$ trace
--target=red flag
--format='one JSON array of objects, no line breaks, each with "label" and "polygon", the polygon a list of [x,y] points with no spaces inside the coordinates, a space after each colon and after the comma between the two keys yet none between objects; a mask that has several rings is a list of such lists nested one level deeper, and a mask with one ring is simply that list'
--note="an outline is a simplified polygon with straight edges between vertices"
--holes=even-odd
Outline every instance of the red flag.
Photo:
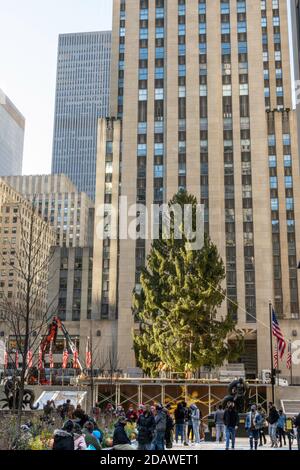
[{"label": "red flag", "polygon": [[50,369],[53,369],[54,367],[53,352],[53,341],[51,341],[50,346],[49,355],[49,359]]},{"label": "red flag", "polygon": [[27,353],[27,366],[30,368],[34,367],[33,366],[33,354],[31,350],[29,349]]},{"label": "red flag", "polygon": [[290,370],[292,369],[292,343],[290,340],[288,346],[287,363],[287,369]]},{"label": "red flag", "polygon": [[19,355],[18,350],[16,350],[15,357],[15,364],[17,370],[19,367]]},{"label": "red flag", "polygon": [[7,369],[8,367],[8,354],[7,349],[5,349],[4,358],[4,368]]},{"label": "red flag", "polygon": [[92,355],[90,347],[90,338],[87,338],[86,349],[86,365],[87,369],[91,369],[92,367]]},{"label": "red flag", "polygon": [[66,341],[64,341],[64,348],[63,355],[62,368],[65,369],[67,368],[68,364],[69,355],[66,343]]},{"label": "red flag", "polygon": [[43,370],[44,366],[43,368],[43,358],[42,349],[40,345],[39,349],[38,362],[38,368],[39,370]]}]

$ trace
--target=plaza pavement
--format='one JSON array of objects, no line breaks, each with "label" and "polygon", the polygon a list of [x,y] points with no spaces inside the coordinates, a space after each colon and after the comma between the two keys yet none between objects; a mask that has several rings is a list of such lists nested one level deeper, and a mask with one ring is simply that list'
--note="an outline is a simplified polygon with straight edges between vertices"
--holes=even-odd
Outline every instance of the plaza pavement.
[{"label": "plaza pavement", "polygon": [[[201,445],[194,445],[184,446],[180,444],[177,445],[175,444],[172,450],[176,450],[184,452],[189,452],[194,450],[201,451],[225,451],[225,443],[220,444],[213,442],[201,442]],[[250,450],[249,440],[245,438],[237,438],[236,445],[236,450],[242,451],[246,451]],[[272,449],[268,441],[267,445],[263,447],[259,447],[258,451],[259,450],[270,451],[270,450],[285,451],[289,450],[288,446],[281,448],[276,449]],[[293,450],[297,450],[296,442],[294,442]]]}]

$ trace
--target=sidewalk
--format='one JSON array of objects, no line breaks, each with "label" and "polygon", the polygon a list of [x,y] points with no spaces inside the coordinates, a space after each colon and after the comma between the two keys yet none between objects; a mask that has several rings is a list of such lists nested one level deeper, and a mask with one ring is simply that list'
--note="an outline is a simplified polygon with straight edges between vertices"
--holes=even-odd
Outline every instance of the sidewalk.
[{"label": "sidewalk", "polygon": [[[198,450],[209,451],[221,451],[225,450],[225,443],[220,444],[213,442],[203,442],[199,445],[194,445],[184,446],[180,444],[174,445],[173,450],[178,450],[184,452],[189,452],[195,450],[200,451]],[[236,443],[236,450],[242,451],[246,451],[250,450],[249,440],[246,438],[237,438]],[[269,443],[263,447],[259,447],[258,450],[271,451],[271,450],[278,451],[289,450],[287,446],[282,448],[274,449],[271,448]],[[293,450],[297,450],[297,446],[295,442]]]}]

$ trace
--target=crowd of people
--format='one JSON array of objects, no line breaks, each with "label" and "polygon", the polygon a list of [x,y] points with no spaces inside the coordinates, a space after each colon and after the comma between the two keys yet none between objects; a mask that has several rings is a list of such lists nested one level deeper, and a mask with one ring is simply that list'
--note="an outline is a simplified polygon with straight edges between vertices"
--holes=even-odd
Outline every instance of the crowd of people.
[{"label": "crowd of people", "polygon": [[[288,420],[282,409],[277,410],[276,406],[270,402],[267,411],[260,405],[253,404],[246,416],[245,423],[245,429],[249,437],[250,450],[258,450],[258,448],[267,445],[267,441],[266,434],[269,434],[271,448],[281,448],[287,445],[287,437],[292,443],[293,439],[297,439],[298,449],[300,451],[300,414],[293,419]],[[225,438],[226,444],[226,450],[229,450],[231,444],[231,449],[235,449],[236,433],[240,423],[240,417],[235,408],[235,404],[231,401],[224,410],[222,404],[214,413],[214,417],[216,432],[216,440],[221,443]]]},{"label": "crowd of people", "polygon": [[[184,446],[199,445],[204,438],[204,429],[201,411],[195,402],[189,406],[184,402],[179,402],[175,409],[170,405],[164,406],[160,404],[150,406],[141,405],[136,409],[131,404],[126,412],[121,405],[115,409],[110,404],[108,412],[113,416],[114,426],[111,447],[116,450],[129,450],[158,451],[173,448],[174,444]],[[240,416],[236,409],[234,402],[229,402],[224,410],[222,404],[214,410],[213,417],[216,441],[222,445],[225,441],[225,450],[235,449],[237,432],[238,428],[244,426],[249,438],[250,449],[254,450],[267,445],[267,433],[272,448],[287,446],[287,439],[297,439],[299,451],[300,449],[300,414],[292,420],[288,420],[283,411],[277,408],[273,403],[269,403],[267,412],[261,405],[252,405],[245,418],[245,424],[240,422]],[[101,450],[105,432],[99,428],[97,418],[97,407],[93,411],[92,418],[86,414],[80,405],[75,408],[68,399],[63,405],[56,409],[53,402],[48,402],[44,408],[44,420],[51,424],[55,410],[59,414],[64,425],[53,433],[53,450]],[[130,436],[128,425],[135,437]]]}]

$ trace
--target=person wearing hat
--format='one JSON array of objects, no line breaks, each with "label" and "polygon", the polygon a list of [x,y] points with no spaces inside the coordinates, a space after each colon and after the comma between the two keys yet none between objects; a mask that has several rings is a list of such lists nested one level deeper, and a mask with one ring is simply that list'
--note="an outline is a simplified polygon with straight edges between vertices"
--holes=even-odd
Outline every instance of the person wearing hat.
[{"label": "person wearing hat", "polygon": [[70,451],[74,450],[74,438],[73,434],[74,430],[74,425],[73,421],[69,420],[67,421],[66,421],[62,428],[63,429],[56,430],[54,433],[54,439],[53,446],[52,450],[57,451]]},{"label": "person wearing hat", "polygon": [[155,429],[155,420],[153,415],[150,410],[150,406],[145,406],[143,412],[144,413],[140,415],[137,422],[138,436],[137,440],[138,442],[138,450],[151,450],[151,446],[153,438],[153,434]]},{"label": "person wearing hat", "polygon": [[85,423],[83,430],[83,434],[84,434],[87,447],[91,446],[95,448],[94,449],[98,451],[101,450],[101,446],[98,440],[93,433],[95,429],[95,428],[94,424],[90,421],[89,421]]},{"label": "person wearing hat", "polygon": [[134,448],[131,444],[131,442],[125,430],[125,429],[127,425],[128,421],[125,417],[120,417],[115,425],[115,428],[113,438],[113,446],[114,450],[126,451],[129,450],[135,450]]}]

